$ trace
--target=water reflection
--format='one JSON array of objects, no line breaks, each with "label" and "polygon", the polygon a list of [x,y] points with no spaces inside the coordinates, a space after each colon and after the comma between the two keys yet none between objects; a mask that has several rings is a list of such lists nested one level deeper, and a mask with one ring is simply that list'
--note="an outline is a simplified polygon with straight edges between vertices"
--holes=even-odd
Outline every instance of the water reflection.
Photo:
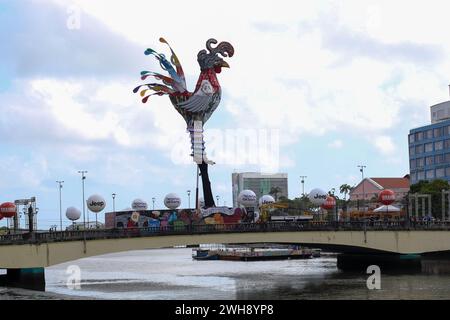
[{"label": "water reflection", "polygon": [[[411,274],[409,270],[381,270],[381,290],[368,290],[366,283],[368,276],[365,270],[346,272],[337,269],[337,255],[325,255],[320,258],[305,260],[270,261],[254,262],[222,261],[196,261],[191,259],[191,249],[163,249],[155,250],[135,251],[88,258],[52,267],[46,269],[47,293],[38,293],[15,289],[0,289],[0,299],[20,298],[43,299],[65,298],[106,299],[194,299],[202,300],[213,299],[255,299],[268,300],[291,299],[450,299],[450,259],[431,257],[422,259],[420,269]],[[71,290],[66,287],[67,276],[65,272],[67,267],[76,263],[82,270],[81,290]]]}]

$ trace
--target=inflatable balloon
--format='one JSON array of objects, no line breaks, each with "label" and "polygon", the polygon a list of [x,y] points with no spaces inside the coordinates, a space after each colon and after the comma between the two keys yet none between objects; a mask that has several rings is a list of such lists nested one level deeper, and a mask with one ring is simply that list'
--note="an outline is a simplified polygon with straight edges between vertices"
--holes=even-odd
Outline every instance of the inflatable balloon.
[{"label": "inflatable balloon", "polygon": [[91,195],[87,200],[87,205],[89,210],[95,213],[98,213],[102,211],[106,206],[106,202],[104,198],[99,195]]},{"label": "inflatable balloon", "polygon": [[259,206],[260,206],[264,204],[275,203],[275,199],[270,195],[263,195],[259,200]]},{"label": "inflatable balloon", "polygon": [[148,206],[147,202],[144,201],[140,199],[135,199],[132,203],[132,209],[138,211],[140,211],[147,210]]},{"label": "inflatable balloon", "polygon": [[78,220],[81,216],[81,211],[74,207],[68,207],[66,211],[66,216],[69,220],[74,221]]},{"label": "inflatable balloon", "polygon": [[3,217],[10,218],[14,217],[16,214],[16,206],[14,203],[10,202],[6,202],[0,205],[0,213]]},{"label": "inflatable balloon", "polygon": [[164,199],[164,203],[166,207],[173,210],[173,209],[177,209],[181,204],[181,199],[177,194],[173,193],[170,193],[166,195]]},{"label": "inflatable balloon", "polygon": [[255,205],[257,200],[256,195],[252,190],[244,190],[240,192],[238,196],[238,203],[246,207],[250,207]]},{"label": "inflatable balloon", "polygon": [[379,193],[379,198],[378,196],[379,202],[380,202],[384,205],[389,205],[395,202],[395,192],[389,189],[385,189]]},{"label": "inflatable balloon", "polygon": [[321,206],[326,201],[327,197],[328,196],[326,192],[318,188],[316,188],[311,191],[308,196],[309,200],[315,205],[317,206]]},{"label": "inflatable balloon", "polygon": [[329,195],[326,199],[326,200],[322,205],[321,207],[324,209],[329,210],[335,207],[336,205],[336,199],[334,197],[330,196]]}]

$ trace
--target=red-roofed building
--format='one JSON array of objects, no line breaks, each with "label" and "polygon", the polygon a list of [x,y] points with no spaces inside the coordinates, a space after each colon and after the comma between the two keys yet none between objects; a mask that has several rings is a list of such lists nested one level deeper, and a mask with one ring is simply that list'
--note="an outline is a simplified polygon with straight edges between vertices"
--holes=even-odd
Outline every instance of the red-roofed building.
[{"label": "red-roofed building", "polygon": [[378,197],[379,192],[385,189],[389,189],[395,192],[396,198],[396,202],[401,201],[408,192],[409,192],[410,186],[409,176],[407,175],[402,178],[366,178],[353,188],[349,193],[351,201],[364,200],[370,200],[375,197]]}]

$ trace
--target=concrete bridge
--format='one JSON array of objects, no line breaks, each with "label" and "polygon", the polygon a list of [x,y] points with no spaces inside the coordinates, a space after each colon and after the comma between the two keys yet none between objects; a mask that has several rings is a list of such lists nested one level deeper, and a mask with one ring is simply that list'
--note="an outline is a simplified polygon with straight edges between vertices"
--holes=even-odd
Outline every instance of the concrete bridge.
[{"label": "concrete bridge", "polygon": [[194,245],[212,243],[232,244],[247,243],[267,243],[300,244],[333,252],[370,255],[380,254],[397,255],[420,255],[432,253],[450,252],[450,223],[407,225],[403,223],[340,223],[290,222],[286,223],[215,225],[201,225],[195,226],[158,228],[74,231],[9,235],[0,237],[0,269],[7,269],[7,275],[3,276],[3,284],[24,287],[40,290],[45,289],[44,268],[50,266],[87,257],[124,251],[170,247],[184,245]]}]

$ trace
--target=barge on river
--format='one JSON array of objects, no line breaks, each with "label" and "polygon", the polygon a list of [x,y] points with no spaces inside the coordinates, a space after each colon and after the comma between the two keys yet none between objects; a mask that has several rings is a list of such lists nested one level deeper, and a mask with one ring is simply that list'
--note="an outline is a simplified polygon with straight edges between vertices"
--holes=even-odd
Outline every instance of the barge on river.
[{"label": "barge on river", "polygon": [[193,249],[192,257],[196,260],[217,260],[240,261],[254,261],[277,260],[300,259],[310,259],[317,254],[314,250],[305,248],[295,249],[266,249],[244,248],[222,249]]}]

